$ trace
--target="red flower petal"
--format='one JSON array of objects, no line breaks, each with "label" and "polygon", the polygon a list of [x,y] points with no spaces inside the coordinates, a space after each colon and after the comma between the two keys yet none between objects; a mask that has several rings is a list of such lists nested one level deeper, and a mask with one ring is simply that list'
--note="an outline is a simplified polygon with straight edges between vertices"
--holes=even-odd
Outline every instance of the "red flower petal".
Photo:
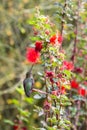
[{"label": "red flower petal", "polygon": [[72,70],[73,70],[74,66],[72,62],[64,61],[63,64],[63,69]]},{"label": "red flower petal", "polygon": [[75,67],[74,70],[75,73],[82,73],[83,71],[83,69],[79,67]]},{"label": "red flower petal", "polygon": [[36,41],[35,46],[35,50],[37,51],[41,51],[42,47],[42,41]]},{"label": "red flower petal", "polygon": [[79,88],[78,91],[79,95],[84,96],[86,95],[86,90],[83,88]]},{"label": "red flower petal", "polygon": [[71,87],[75,89],[79,88],[79,85],[77,81],[76,80],[72,80],[71,83]]},{"label": "red flower petal", "polygon": [[19,129],[18,128],[18,125],[14,125],[13,128],[15,130]]},{"label": "red flower petal", "polygon": [[57,35],[53,35],[50,39],[50,43],[55,44],[56,36]]},{"label": "red flower petal", "polygon": [[58,35],[53,35],[50,39],[50,43],[55,44],[56,43],[56,39],[60,45],[61,43],[62,45],[63,37],[60,35],[56,36]]},{"label": "red flower petal", "polygon": [[22,127],[22,130],[27,130],[27,128],[26,127]]},{"label": "red flower petal", "polygon": [[65,94],[65,87],[63,85],[61,88],[61,93],[64,94]]},{"label": "red flower petal", "polygon": [[33,48],[28,48],[26,53],[26,57],[28,61],[32,63],[36,63],[40,56],[39,52],[38,52]]},{"label": "red flower petal", "polygon": [[46,71],[46,76],[49,77],[53,77],[54,75],[55,74],[51,71]]},{"label": "red flower petal", "polygon": [[61,44],[63,42],[63,38],[60,34],[58,37],[58,42]]}]

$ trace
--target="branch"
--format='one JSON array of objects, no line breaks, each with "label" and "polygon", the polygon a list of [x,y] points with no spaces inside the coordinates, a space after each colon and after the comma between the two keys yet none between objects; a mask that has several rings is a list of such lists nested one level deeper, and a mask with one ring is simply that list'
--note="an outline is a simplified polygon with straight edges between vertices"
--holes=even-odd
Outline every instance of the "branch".
[{"label": "branch", "polygon": [[11,93],[15,91],[16,87],[18,87],[21,83],[21,81],[19,81],[19,82],[10,88],[7,89],[2,91],[1,93],[0,91],[0,96],[4,94]]},{"label": "branch", "polygon": [[32,90],[33,92],[37,92],[43,94],[48,95],[48,93],[40,90],[38,89],[33,88]]},{"label": "branch", "polygon": [[0,91],[0,96],[4,94],[11,93],[15,91],[16,89],[17,86],[18,88],[19,84],[20,86],[23,81],[23,76],[25,73],[24,71],[21,75],[19,82],[18,82],[14,85],[10,87],[12,88],[8,88],[5,90]]},{"label": "branch", "polygon": [[79,23],[78,24],[79,14],[80,2],[80,0],[78,2],[78,8],[76,12],[77,14],[76,26],[75,31],[75,36],[73,49],[71,59],[74,65],[76,52],[77,42],[78,31],[78,27]]},{"label": "branch", "polygon": [[64,25],[64,21],[63,21],[65,17],[65,10],[67,5],[66,0],[65,0],[65,4],[64,4],[62,17],[61,26],[61,36],[63,33]]}]

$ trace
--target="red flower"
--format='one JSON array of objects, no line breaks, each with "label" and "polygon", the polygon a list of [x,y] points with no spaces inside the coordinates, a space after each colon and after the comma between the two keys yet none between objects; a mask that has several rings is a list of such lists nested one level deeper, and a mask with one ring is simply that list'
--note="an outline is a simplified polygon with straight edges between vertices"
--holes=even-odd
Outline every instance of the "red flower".
[{"label": "red flower", "polygon": [[22,130],[27,130],[27,128],[26,127],[22,127]]},{"label": "red flower", "polygon": [[38,33],[37,31],[34,31],[34,32],[35,37]]},{"label": "red flower", "polygon": [[74,68],[74,66],[72,62],[65,61],[64,60],[62,69],[73,70]]},{"label": "red flower", "polygon": [[62,78],[63,77],[62,73],[59,73],[57,76],[58,78]]},{"label": "red flower", "polygon": [[[13,130],[20,130],[18,128],[20,127],[16,125],[14,125],[13,128]],[[27,130],[27,128],[26,127],[22,127],[21,130]]]},{"label": "red flower", "polygon": [[14,125],[13,128],[13,130],[17,130],[18,129],[18,125]]},{"label": "red flower", "polygon": [[58,35],[53,35],[50,39],[50,43],[55,44],[56,43],[56,39],[57,40],[59,44],[62,44],[63,39],[61,35],[56,36]]},{"label": "red flower", "polygon": [[78,91],[79,95],[84,96],[86,95],[86,89],[82,88],[79,88]]},{"label": "red flower", "polygon": [[38,52],[33,48],[27,48],[26,57],[28,61],[32,63],[36,63],[40,56],[39,52]]},{"label": "red flower", "polygon": [[52,91],[51,94],[57,96],[58,96],[58,91],[56,90],[54,91]]},{"label": "red flower", "polygon": [[50,43],[55,44],[56,36],[57,35],[53,35],[50,39]]},{"label": "red flower", "polygon": [[37,51],[41,51],[42,47],[42,42],[40,41],[36,41],[35,46],[35,50]]},{"label": "red flower", "polygon": [[53,79],[54,73],[51,71],[46,71],[46,77],[50,78],[50,82],[53,83],[54,83]]},{"label": "red flower", "polygon": [[53,77],[54,75],[55,74],[51,71],[46,71],[46,76],[49,77]]},{"label": "red flower", "polygon": [[50,81],[53,85],[54,81],[53,78],[50,77]]},{"label": "red flower", "polygon": [[51,103],[50,103],[46,100],[45,99],[44,105],[44,109],[49,110],[51,107]]},{"label": "red flower", "polygon": [[47,30],[46,29],[45,34],[49,35],[51,33],[49,32],[51,31]]},{"label": "red flower", "polygon": [[63,40],[63,38],[60,34],[58,37],[58,42],[61,44]]},{"label": "red flower", "polygon": [[56,84],[59,88],[60,85],[60,82],[58,82],[60,81],[56,82]]},{"label": "red flower", "polygon": [[38,32],[34,27],[33,29],[35,37],[37,34],[38,36]]},{"label": "red flower", "polygon": [[83,71],[83,69],[79,67],[75,67],[74,70],[75,73],[82,73]]},{"label": "red flower", "polygon": [[71,83],[71,87],[75,89],[78,89],[79,87],[79,85],[77,81],[76,80],[72,80]]},{"label": "red flower", "polygon": [[51,92],[51,94],[57,96],[61,93],[61,94],[65,94],[65,87],[63,86],[59,89],[61,90],[56,90]]},{"label": "red flower", "polygon": [[61,88],[61,93],[64,94],[65,94],[65,87],[63,85]]}]

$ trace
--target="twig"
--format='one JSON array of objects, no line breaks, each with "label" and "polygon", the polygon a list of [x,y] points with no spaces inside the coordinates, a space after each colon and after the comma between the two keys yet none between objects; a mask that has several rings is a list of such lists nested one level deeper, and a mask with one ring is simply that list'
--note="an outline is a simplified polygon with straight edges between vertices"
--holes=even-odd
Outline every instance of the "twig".
[{"label": "twig", "polygon": [[30,68],[28,73],[32,73],[31,72],[33,68],[34,64],[32,64]]},{"label": "twig", "polygon": [[77,113],[75,123],[75,124],[76,129],[78,124],[80,112],[81,105],[81,102],[79,100],[77,103]]},{"label": "twig", "polygon": [[77,44],[77,40],[78,28],[78,22],[77,20],[76,24],[75,37],[73,50],[72,54],[71,59],[74,65],[75,60],[76,50]]},{"label": "twig", "polygon": [[48,93],[40,90],[38,89],[33,88],[32,91],[34,92],[38,92],[42,94],[48,95]]}]

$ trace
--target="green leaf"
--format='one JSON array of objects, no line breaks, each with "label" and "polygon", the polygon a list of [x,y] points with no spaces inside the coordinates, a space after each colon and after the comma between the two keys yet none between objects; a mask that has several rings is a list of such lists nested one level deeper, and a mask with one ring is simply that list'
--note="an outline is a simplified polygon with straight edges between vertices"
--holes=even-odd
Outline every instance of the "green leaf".
[{"label": "green leaf", "polygon": [[32,98],[25,97],[27,98],[24,99],[27,103],[32,104],[34,103],[34,99]]},{"label": "green leaf", "polygon": [[36,23],[36,21],[34,20],[27,20],[26,23],[31,25],[35,25]]},{"label": "green leaf", "polygon": [[66,124],[63,119],[61,121],[60,119],[59,125],[61,128],[65,128],[65,130],[70,130],[70,129],[69,125]]},{"label": "green leaf", "polygon": [[22,27],[21,26],[20,30],[22,34],[25,34],[26,32],[26,30]]},{"label": "green leaf", "polygon": [[69,91],[71,87],[70,85],[69,85],[64,85],[64,88],[68,89]]},{"label": "green leaf", "polygon": [[52,100],[53,99],[57,99],[57,96],[56,96],[52,94],[51,95]]},{"label": "green leaf", "polygon": [[61,95],[61,100],[68,101],[69,101],[68,97],[65,95]]},{"label": "green leaf", "polygon": [[72,123],[68,120],[64,119],[64,121],[66,124],[70,124]]},{"label": "green leaf", "polygon": [[50,127],[48,125],[47,130],[58,130],[56,128]]},{"label": "green leaf", "polygon": [[24,91],[22,85],[21,87],[17,87],[16,90],[19,94],[24,95]]},{"label": "green leaf", "polygon": [[72,75],[71,71],[67,70],[64,70],[63,73],[69,78],[71,78],[71,73]]},{"label": "green leaf", "polygon": [[29,117],[30,114],[29,111],[23,110],[22,108],[18,108],[19,111],[22,116]]},{"label": "green leaf", "polygon": [[21,120],[27,123],[29,122],[29,118],[28,120],[29,117],[23,117],[22,115]]},{"label": "green leaf", "polygon": [[84,97],[76,95],[73,96],[74,100],[77,100],[86,102],[86,99]]},{"label": "green leaf", "polygon": [[18,106],[20,105],[19,101],[16,99],[12,99],[12,103]]},{"label": "green leaf", "polygon": [[40,37],[30,37],[29,39],[34,42],[40,40]]},{"label": "green leaf", "polygon": [[62,104],[65,106],[71,106],[71,102],[66,102]]},{"label": "green leaf", "polygon": [[14,125],[15,124],[11,121],[7,119],[5,119],[4,122],[10,125]]}]

